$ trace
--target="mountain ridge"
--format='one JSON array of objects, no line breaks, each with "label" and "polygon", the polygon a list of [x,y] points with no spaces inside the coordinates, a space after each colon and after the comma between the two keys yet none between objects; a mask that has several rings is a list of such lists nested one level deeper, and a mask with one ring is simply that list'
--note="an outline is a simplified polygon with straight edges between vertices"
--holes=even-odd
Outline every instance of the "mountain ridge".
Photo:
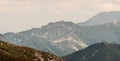
[{"label": "mountain ridge", "polygon": [[63,57],[64,60],[67,61],[119,61],[120,60],[119,56],[120,58],[120,53],[119,55],[120,51],[120,45],[119,44],[115,44],[103,43],[96,43],[98,44],[94,44],[84,49],[71,54]]},{"label": "mountain ridge", "polygon": [[[42,28],[34,28],[24,31],[23,31],[16,33],[9,33],[11,32],[2,35],[1,37],[0,35],[0,39],[5,40],[7,42],[13,43],[13,44],[26,46],[34,48],[40,50],[44,51],[49,52],[58,56],[63,56],[74,52],[82,49],[86,47],[95,43],[101,42],[118,43],[120,44],[120,36],[119,38],[120,34],[120,22],[118,21],[109,22],[101,25],[97,25],[83,26],[70,22],[60,21],[61,22],[50,23],[46,25],[41,27]],[[110,12],[103,12],[106,13],[105,15],[108,15],[108,13],[112,13]],[[113,16],[116,15],[116,10],[115,13]],[[108,18],[109,20],[109,17],[105,17]],[[119,17],[118,14],[117,17]],[[104,20],[106,19],[104,18],[103,18]],[[102,12],[101,14],[103,14]],[[102,17],[104,17],[103,15]]]},{"label": "mountain ridge", "polygon": [[116,21],[120,21],[120,11],[111,11],[109,12],[102,12],[97,14],[85,22],[79,23],[79,25],[86,26],[96,25],[100,25],[110,22]]},{"label": "mountain ridge", "polygon": [[63,56],[74,52],[82,49],[86,47],[95,43],[102,42],[116,43],[120,43],[120,37],[119,39],[120,33],[120,22],[112,22],[101,25],[84,26],[80,26],[76,24],[69,22],[58,22],[56,23],[51,23],[52,26],[48,25],[44,26],[41,28],[35,28],[21,32],[17,33],[8,33],[4,35],[4,33],[2,37],[0,37],[0,38],[6,41],[7,42],[13,43],[13,44],[26,46],[34,48],[40,50],[44,51],[49,52],[58,56]]},{"label": "mountain ridge", "polygon": [[[79,37],[76,36],[76,34],[74,34],[77,30],[79,27],[79,25],[77,25],[71,22],[60,21],[60,22],[51,23],[47,24],[49,25],[43,26],[40,28],[32,28],[32,29],[17,33],[8,33],[4,34],[4,39],[5,41],[19,45],[22,45],[30,47],[41,50],[48,52],[51,52],[56,55],[61,56],[69,54],[72,52],[76,51],[77,50],[75,48],[80,49],[86,47],[85,45],[86,45],[85,43],[79,40]],[[59,41],[60,38],[62,41],[65,41],[65,43],[68,43],[69,46],[65,45],[67,44],[62,43],[53,43]],[[83,45],[84,43],[84,46],[79,44],[79,42],[82,42]],[[74,46],[74,48],[72,48],[70,47]],[[63,38],[65,38],[65,39],[61,39]],[[64,47],[65,46],[67,47]]]}]

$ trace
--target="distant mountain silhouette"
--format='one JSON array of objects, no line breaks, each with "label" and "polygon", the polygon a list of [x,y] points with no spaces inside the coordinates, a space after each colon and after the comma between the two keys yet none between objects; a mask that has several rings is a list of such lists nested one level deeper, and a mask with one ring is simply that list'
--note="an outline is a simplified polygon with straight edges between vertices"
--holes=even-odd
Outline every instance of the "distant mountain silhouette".
[{"label": "distant mountain silhouette", "polygon": [[79,23],[79,25],[87,26],[92,25],[100,25],[110,22],[120,21],[120,11],[111,11],[109,12],[103,12],[99,13],[90,19],[85,22]]},{"label": "distant mountain silhouette", "polygon": [[90,46],[85,49],[78,51],[69,55],[63,57],[64,60],[65,58],[65,61],[120,61],[120,45],[116,44],[110,44],[104,42],[100,43],[94,44]]},{"label": "distant mountain silhouette", "polygon": [[33,28],[29,30],[24,31],[17,33],[13,33],[11,32],[3,34],[0,37],[0,39],[5,40],[7,42],[8,42],[18,45],[26,46],[34,48],[40,50],[44,51],[49,52],[58,56],[64,56],[70,54],[74,52],[82,49],[92,44],[100,42],[117,43],[119,43],[120,45],[120,36],[119,38],[120,34],[120,22],[111,22],[101,25],[85,26],[80,26],[71,22],[60,21],[60,22],[51,23],[47,24],[49,25],[43,26],[40,28]]},{"label": "distant mountain silhouette", "polygon": [[111,22],[101,25],[84,26],[80,26],[71,22],[60,21],[60,22],[51,23],[47,24],[49,25],[43,26],[40,28],[33,28],[29,30],[24,31],[17,33],[10,33],[12,32],[6,33],[0,36],[0,39],[5,40],[7,42],[8,42],[18,45],[26,46],[34,48],[40,50],[44,51],[49,52],[58,56],[64,56],[70,54],[74,52],[82,49],[86,47],[95,43],[102,42],[115,43],[119,43],[120,45],[120,36],[119,38],[120,34],[120,22]]},{"label": "distant mountain silhouette", "polygon": [[102,42],[115,43],[119,43],[120,45],[120,21],[119,16],[120,12],[118,11],[113,11],[111,12],[105,12],[98,14],[94,17],[89,20],[88,23],[90,22],[91,25],[89,26],[82,26],[71,22],[59,21],[61,22],[48,23],[47,25],[43,26],[40,28],[34,28],[20,32],[16,33],[10,32],[4,34],[0,34],[0,39],[5,41],[11,43],[18,45],[26,46],[34,48],[40,50],[44,51],[49,52],[58,56],[64,56],[70,54],[74,52],[82,49],[86,47],[95,43]]}]

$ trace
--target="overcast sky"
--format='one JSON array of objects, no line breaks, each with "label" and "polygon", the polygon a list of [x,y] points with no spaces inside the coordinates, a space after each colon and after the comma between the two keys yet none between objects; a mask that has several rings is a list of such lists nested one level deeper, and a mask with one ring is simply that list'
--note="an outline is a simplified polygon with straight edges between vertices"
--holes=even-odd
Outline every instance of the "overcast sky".
[{"label": "overcast sky", "polygon": [[71,21],[76,23],[85,21],[87,20],[96,14],[100,12],[109,11],[120,11],[120,0],[0,0],[0,33],[11,32],[17,32],[29,29],[35,27],[39,27],[39,28],[43,25],[45,25],[50,22],[54,22],[62,20],[67,21]]}]

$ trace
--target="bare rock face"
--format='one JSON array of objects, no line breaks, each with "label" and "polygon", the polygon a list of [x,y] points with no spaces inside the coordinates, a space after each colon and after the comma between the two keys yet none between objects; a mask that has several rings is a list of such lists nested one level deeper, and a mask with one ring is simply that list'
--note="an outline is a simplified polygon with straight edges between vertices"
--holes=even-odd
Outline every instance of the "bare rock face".
[{"label": "bare rock face", "polygon": [[5,43],[7,42],[0,41],[0,61],[64,61],[62,59],[54,55],[43,51],[39,51],[31,48],[21,46],[17,46],[12,44]]},{"label": "bare rock face", "polygon": [[47,61],[64,61],[62,59],[57,57],[57,56],[44,52],[38,52],[40,51],[36,52],[35,53],[35,57],[39,58],[38,59],[34,59],[34,60]]}]

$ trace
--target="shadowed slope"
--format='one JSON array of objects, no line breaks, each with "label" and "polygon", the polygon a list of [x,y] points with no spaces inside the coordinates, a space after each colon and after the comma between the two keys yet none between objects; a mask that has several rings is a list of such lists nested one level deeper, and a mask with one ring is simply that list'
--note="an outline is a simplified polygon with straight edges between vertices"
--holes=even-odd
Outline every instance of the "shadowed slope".
[{"label": "shadowed slope", "polygon": [[67,56],[63,57],[66,61],[120,61],[120,45],[115,44],[101,43],[97,43],[99,44],[95,44],[90,46],[85,49],[81,50]]}]

